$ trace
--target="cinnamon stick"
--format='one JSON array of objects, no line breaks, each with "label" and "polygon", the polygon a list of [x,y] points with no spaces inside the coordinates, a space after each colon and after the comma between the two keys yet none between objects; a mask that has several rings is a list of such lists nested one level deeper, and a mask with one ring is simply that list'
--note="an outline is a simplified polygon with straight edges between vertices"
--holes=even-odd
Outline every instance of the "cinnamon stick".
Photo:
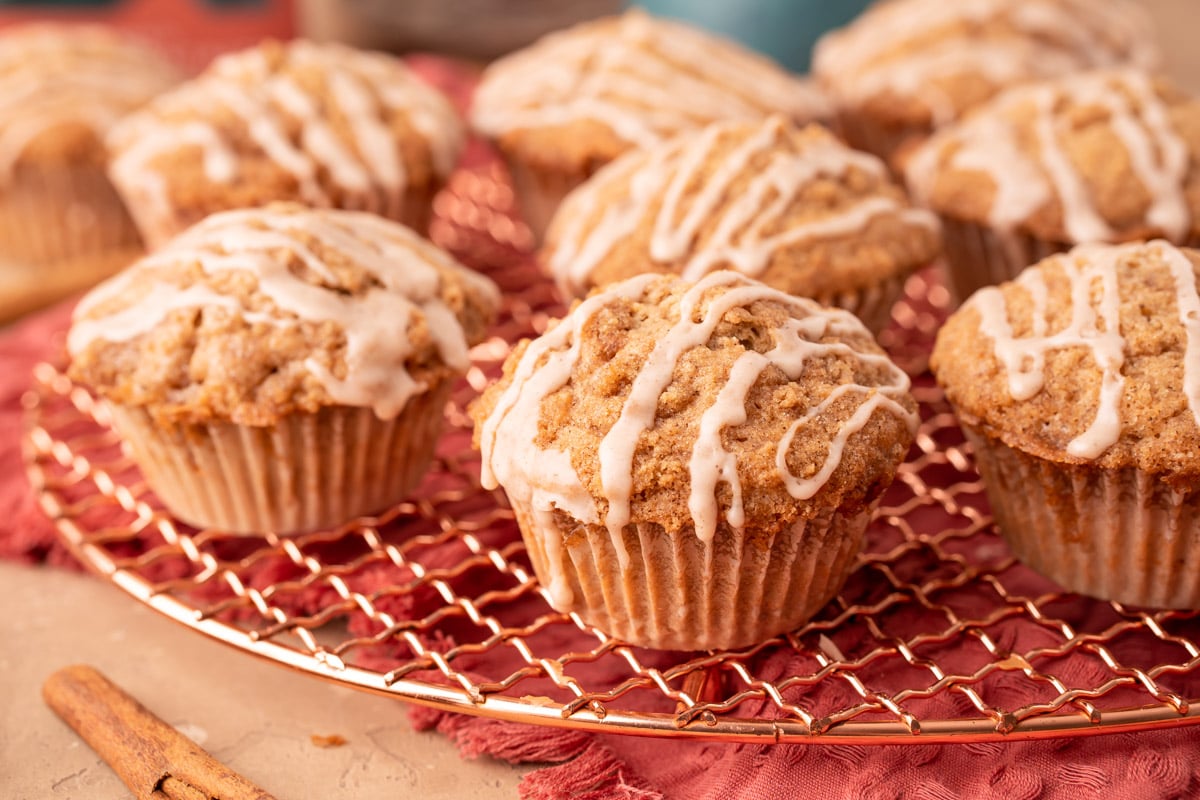
[{"label": "cinnamon stick", "polygon": [[274,800],[271,796],[222,764],[192,741],[164,722],[93,668],[83,665],[65,667],[52,674],[43,685],[43,697],[48,706],[85,740],[114,770],[139,800]]}]

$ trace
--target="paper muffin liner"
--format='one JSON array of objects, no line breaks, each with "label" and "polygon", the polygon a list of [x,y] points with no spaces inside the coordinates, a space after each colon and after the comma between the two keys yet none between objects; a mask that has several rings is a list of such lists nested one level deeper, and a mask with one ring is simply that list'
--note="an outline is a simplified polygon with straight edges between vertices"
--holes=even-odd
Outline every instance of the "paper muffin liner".
[{"label": "paper muffin liner", "polygon": [[996,523],[1016,556],[1037,571],[1073,592],[1133,605],[1166,608],[1200,608],[1200,488],[1173,488],[1157,476],[1135,469],[1104,469],[1092,466],[1056,463],[1022,452],[977,429],[963,425],[989,496]]},{"label": "paper muffin liner", "polygon": [[876,284],[865,287],[821,295],[814,298],[823,305],[837,307],[851,312],[861,320],[871,333],[877,336],[890,323],[893,305],[902,295],[907,275],[892,275]]},{"label": "paper muffin liner", "polygon": [[948,286],[957,302],[963,302],[979,289],[1012,280],[1026,268],[1049,256],[1069,250],[1072,245],[1045,241],[1019,232],[998,232],[973,223],[942,217],[944,263]]},{"label": "paper muffin liner", "polygon": [[[235,206],[231,205],[226,208],[212,207],[197,207],[177,205],[164,198],[162,185],[152,186],[120,180],[120,175],[113,175],[117,188],[123,198],[147,248],[151,250],[157,249],[184,231],[203,220],[211,213],[223,210],[232,210]],[[424,236],[428,234],[433,215],[432,205],[435,195],[442,189],[443,181],[425,185],[408,187],[403,194],[396,213],[381,215],[400,223]],[[262,206],[274,201],[301,200],[297,197],[274,197],[262,196]],[[333,206],[345,210],[367,210],[359,204],[347,203]]]},{"label": "paper muffin liner", "polygon": [[852,148],[873,154],[882,159],[894,172],[898,172],[897,162],[910,147],[928,137],[932,130],[927,126],[907,126],[883,125],[853,110],[846,109],[838,113],[835,124],[839,135]]},{"label": "paper muffin liner", "polygon": [[203,424],[159,424],[145,409],[110,405],[115,427],[124,438],[148,485],[175,516],[194,526],[243,533],[271,531],[289,533],[333,527],[367,513],[380,511],[405,498],[427,471],[442,425],[444,407],[452,384],[446,380],[441,385],[410,400],[399,416],[385,421],[369,409],[334,405],[313,414],[293,414],[270,426],[258,427],[219,421]]},{"label": "paper muffin liner", "polygon": [[607,633],[640,646],[672,650],[695,650],[744,647],[798,627],[824,606],[843,585],[852,568],[874,508],[851,515],[835,508],[775,534],[735,530],[723,524],[707,545],[690,532],[673,536],[655,524],[633,523],[625,527],[620,545],[603,525],[581,523],[563,512],[538,512],[515,503],[514,510],[537,575],[559,612],[572,613]]},{"label": "paper muffin liner", "polygon": [[530,228],[535,246],[542,244],[547,229],[557,210],[567,195],[587,179],[587,174],[564,174],[535,169],[506,155],[505,159],[512,181],[516,203],[522,218]]},{"label": "paper muffin liner", "polygon": [[77,262],[92,256],[118,251],[131,251],[140,247],[140,238],[133,222],[101,166],[86,165],[56,167],[19,164],[0,186],[0,247],[5,267],[35,269],[61,262]]},{"label": "paper muffin liner", "polygon": [[434,198],[443,186],[443,182],[439,181],[429,185],[408,187],[404,194],[400,212],[394,216],[395,220],[423,236],[428,236],[430,227],[433,217],[433,206]]}]

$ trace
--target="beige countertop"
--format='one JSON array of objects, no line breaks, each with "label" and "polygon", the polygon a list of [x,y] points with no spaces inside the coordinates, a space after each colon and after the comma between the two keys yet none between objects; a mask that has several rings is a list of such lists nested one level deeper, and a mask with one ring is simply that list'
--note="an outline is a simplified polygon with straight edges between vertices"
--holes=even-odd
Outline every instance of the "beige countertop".
[{"label": "beige countertop", "polygon": [[[186,629],[130,599],[118,589],[96,578],[0,562],[0,582],[6,596],[0,624],[0,798],[7,800],[123,800],[132,796],[111,770],[42,703],[40,689],[48,673],[72,663],[90,663],[167,722],[191,737],[223,762],[281,800],[324,798],[512,798],[523,770],[491,760],[463,761],[450,741],[436,733],[415,733],[407,723],[405,703],[337,686],[259,660]],[[344,747],[320,748],[312,742],[312,735],[344,737]]]},{"label": "beige countertop", "polygon": [[[74,799],[81,800],[123,800],[131,795],[101,760],[41,703],[40,685],[51,671],[71,663],[91,663],[168,722],[188,733],[216,756],[279,798],[471,798],[475,800],[515,797],[522,770],[486,759],[464,762],[444,736],[411,731],[402,703],[328,684],[258,660],[182,628],[138,604],[102,581],[66,573],[0,563],[0,581],[6,597],[0,620],[0,796],[7,800]],[[1142,0],[1156,15],[1169,55],[1169,70],[1185,85],[1200,92],[1200,49],[1192,40],[1200,22],[1200,0]],[[344,736],[346,746],[324,749],[312,744],[311,735]]]}]

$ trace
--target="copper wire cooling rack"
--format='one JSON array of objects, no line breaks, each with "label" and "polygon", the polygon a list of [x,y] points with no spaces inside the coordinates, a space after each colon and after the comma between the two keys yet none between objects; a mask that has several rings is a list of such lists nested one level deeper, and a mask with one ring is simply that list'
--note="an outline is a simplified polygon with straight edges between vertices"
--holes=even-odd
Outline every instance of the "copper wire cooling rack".
[{"label": "copper wire cooling rack", "polygon": [[[458,173],[438,204],[433,236],[465,260],[487,268],[511,296],[494,337],[474,350],[476,365],[447,409],[447,427],[433,471],[413,497],[378,517],[355,520],[339,529],[292,537],[242,536],[189,528],[164,512],[126,456],[101,406],[51,365],[40,365],[27,398],[26,456],[33,486],[63,538],[83,562],[141,602],[198,632],[312,675],[392,697],[474,714],[598,731],[750,742],[877,743],[999,740],[1147,729],[1200,722],[1200,619],[1193,613],[1136,610],[1065,594],[1016,562],[992,528],[981,486],[949,408],[927,377],[916,380],[923,420],[915,446],[870,530],[867,549],[843,592],[806,628],[737,652],[663,653],[633,648],[551,608],[535,579],[503,495],[481,490],[464,409],[518,336],[541,330],[561,308],[553,292],[519,253],[528,234],[506,211],[512,197],[495,166]],[[883,342],[916,375],[948,297],[926,274],[912,279]]]}]

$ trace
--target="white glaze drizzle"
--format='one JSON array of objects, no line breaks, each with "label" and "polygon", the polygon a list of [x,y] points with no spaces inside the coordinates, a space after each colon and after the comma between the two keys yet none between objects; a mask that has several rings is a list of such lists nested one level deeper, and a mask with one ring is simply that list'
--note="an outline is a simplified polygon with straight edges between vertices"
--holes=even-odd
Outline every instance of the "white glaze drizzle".
[{"label": "white glaze drizzle", "polygon": [[[697,537],[710,543],[718,524],[717,486],[722,482],[729,485],[733,499],[725,519],[735,529],[745,523],[736,456],[723,446],[721,431],[746,421],[748,394],[766,369],[776,366],[792,379],[800,377],[811,359],[835,354],[881,368],[887,379],[879,386],[844,385],[790,429],[788,439],[779,445],[777,465],[782,483],[801,500],[816,493],[841,462],[844,444],[880,408],[899,417],[913,430],[918,420],[900,401],[909,390],[909,378],[882,354],[861,353],[840,342],[821,343],[820,339],[864,332],[860,322],[847,312],[824,308],[749,280],[733,271],[711,273],[689,288],[679,300],[679,321],[658,340],[629,387],[619,416],[600,441],[597,454],[601,489],[607,508],[602,516],[622,565],[629,559],[622,542],[622,530],[631,520],[634,458],[641,435],[654,426],[660,395],[671,382],[680,359],[691,349],[703,347],[728,311],[762,301],[782,303],[794,313],[780,328],[770,331],[775,346],[763,354],[751,350],[739,356],[712,405],[702,413],[689,464],[691,479],[688,503]],[[523,505],[532,499],[538,512],[560,507],[587,524],[599,524],[602,518],[594,498],[587,492],[566,453],[537,445],[540,402],[566,385],[579,361],[582,329],[599,309],[622,298],[637,299],[661,276],[646,274],[615,284],[592,294],[557,326],[529,346],[514,369],[512,380],[481,427],[482,483],[487,489],[501,485]],[[864,404],[834,438],[825,461],[817,475],[801,481],[788,473],[785,455],[799,425],[814,419],[847,391],[865,394]]]},{"label": "white glaze drizzle", "polygon": [[[658,264],[682,263],[680,275],[691,282],[716,269],[731,268],[750,276],[760,276],[778,251],[820,239],[856,234],[881,215],[894,215],[909,225],[936,230],[939,222],[928,210],[910,208],[901,199],[881,193],[850,206],[781,230],[780,222],[794,207],[801,192],[819,178],[840,178],[854,168],[886,182],[886,168],[876,157],[844,147],[831,136],[809,138],[799,149],[791,143],[794,132],[785,118],[771,116],[760,123],[712,168],[715,149],[744,123],[717,122],[698,132],[678,137],[650,151],[628,154],[602,170],[568,197],[549,235],[547,267],[566,294],[579,296],[590,288],[592,272],[653,213],[652,231],[647,256]],[[601,197],[627,181],[630,189],[621,202],[601,208]],[[703,228],[713,229],[705,241],[699,239]],[[746,182],[734,193],[733,184],[741,178]]]},{"label": "white glaze drizzle", "polygon": [[[941,131],[915,153],[908,167],[908,179],[915,194],[929,204],[944,153],[953,150],[945,163],[949,169],[983,172],[996,188],[986,223],[1001,233],[1015,230],[1054,198],[1060,202],[1065,235],[1071,242],[1112,241],[1119,235],[1095,207],[1086,178],[1065,151],[1061,140],[1069,108],[1099,107],[1128,155],[1131,170],[1150,198],[1144,221],[1175,242],[1186,240],[1193,222],[1185,190],[1190,158],[1188,143],[1171,125],[1169,110],[1146,74],[1128,68],[1080,74],[1008,91],[967,119]],[[1020,144],[1022,130],[1029,131],[1037,145],[1036,152]],[[1032,122],[1022,121],[1032,111]]]},{"label": "white glaze drizzle", "polygon": [[803,121],[827,116],[827,105],[819,93],[805,82],[792,77],[777,66],[734,45],[677,22],[655,19],[635,10],[618,17],[547,36],[530,47],[499,60],[487,70],[475,96],[472,119],[476,128],[495,139],[516,129],[563,125],[587,119],[606,126],[619,138],[640,148],[654,145],[672,133],[710,121],[735,118],[753,119],[775,111]]},{"label": "white glaze drizzle", "polygon": [[1190,210],[1185,193],[1185,183],[1189,168],[1190,154],[1188,144],[1172,126],[1168,107],[1158,96],[1149,77],[1143,73],[1126,71],[1116,79],[1125,90],[1133,95],[1140,107],[1135,112],[1122,92],[1114,92],[1111,84],[1106,90],[1096,83],[1085,84],[1089,94],[1082,99],[1084,103],[1110,103],[1114,131],[1122,141],[1131,160],[1132,169],[1149,194],[1151,201],[1146,217],[1148,223],[1162,231],[1170,240],[1181,241],[1188,235],[1191,222]]},{"label": "white glaze drizzle", "polygon": [[[864,428],[878,408],[883,408],[900,417],[910,419],[910,429],[915,430],[916,424],[911,414],[899,403],[880,390],[855,385],[845,385],[837,388],[820,403],[791,425],[776,449],[776,467],[789,493],[798,499],[805,500],[811,498],[824,486],[840,463],[845,446],[851,436]],[[805,425],[815,419],[842,397],[851,393],[866,394],[866,399],[842,425],[830,443],[828,454],[821,466],[811,477],[801,479],[791,474],[787,467],[786,458],[797,432]]]},{"label": "white glaze drizzle", "polygon": [[[741,282],[734,272],[719,272],[711,275],[694,285],[680,300],[679,322],[662,337],[647,357],[631,386],[618,418],[600,443],[598,450],[599,469],[604,495],[608,505],[604,523],[615,540],[620,538],[622,529],[630,520],[634,457],[641,434],[653,425],[661,395],[674,376],[675,367],[684,353],[705,343],[726,313],[733,308],[748,306],[752,300],[766,298],[761,289],[751,285],[731,286]],[[699,323],[692,319],[704,294],[716,286],[729,287],[726,292],[710,300]]]},{"label": "white glaze drizzle", "polygon": [[[443,273],[450,270],[496,305],[499,294],[489,280],[457,264],[450,257],[406,228],[366,213],[260,209],[215,214],[162,248],[93,290],[77,307],[68,340],[68,351],[77,355],[95,341],[127,341],[152,330],[176,309],[221,307],[253,323],[287,326],[299,320],[336,323],[346,338],[345,375],[339,379],[321,361],[309,356],[303,364],[336,403],[371,408],[382,419],[394,418],[411,397],[427,389],[412,379],[404,366],[413,349],[404,331],[414,314],[421,314],[445,364],[464,372],[469,364],[467,342],[454,314],[439,297]],[[257,283],[256,294],[270,301],[276,312],[249,311],[237,297],[222,294],[204,283],[179,286],[180,269],[194,264],[208,276],[236,270],[253,273]],[[354,298],[339,292],[337,276],[304,244],[311,239],[367,272],[381,284]],[[310,283],[292,272],[280,251],[293,255],[331,288]],[[130,288],[140,283],[151,286],[139,301],[130,296]],[[109,303],[118,309],[103,315],[97,309]]]},{"label": "white glaze drizzle", "polygon": [[[262,47],[220,57],[203,75],[155,101],[147,109],[122,122],[111,134],[112,174],[123,184],[147,188],[160,206],[168,204],[166,178],[157,170],[157,157],[188,144],[201,148],[206,180],[225,185],[237,179],[238,172],[229,132],[215,109],[230,115],[243,127],[257,149],[297,181],[301,199],[314,206],[332,206],[333,199],[320,178],[323,173],[338,191],[340,206],[397,216],[408,179],[389,118],[403,116],[425,140],[436,173],[444,176],[451,170],[463,143],[462,126],[449,102],[396,60],[335,45],[296,41],[287,44],[277,67]],[[328,100],[323,101],[297,78],[296,74],[321,74]],[[328,102],[348,127],[348,134],[340,133],[331,122],[335,112],[321,103]],[[290,132],[298,127],[298,139]]]},{"label": "white glaze drizzle", "polygon": [[1090,202],[1088,185],[1061,145],[1053,112],[1056,98],[1052,92],[1039,91],[1034,98],[1037,109],[1034,130],[1044,168],[1052,186],[1061,202],[1064,229],[1072,241],[1082,242],[1108,240],[1112,235],[1112,230]]},{"label": "white glaze drizzle", "polygon": [[[1133,3],[1084,0],[963,0],[901,0],[875,6],[855,23],[822,39],[814,52],[814,69],[843,103],[860,104],[879,95],[919,99],[928,107],[936,125],[943,125],[962,113],[940,90],[935,78],[967,73],[980,76],[997,88],[1019,81],[1071,73],[1083,69],[1126,63],[1155,68],[1160,60],[1146,14]],[[905,43],[926,39],[941,30],[954,31],[944,38],[906,50]],[[982,30],[995,25],[996,34]]]},{"label": "white glaze drizzle", "polygon": [[[134,304],[106,317],[92,318],[87,317],[88,310],[108,297],[108,293],[90,295],[78,305],[68,338],[68,348],[71,353],[80,353],[91,341],[100,340],[115,342],[127,341],[147,331],[173,311],[185,308],[218,307],[233,311],[240,311],[240,304],[233,298],[221,294],[204,285],[194,285],[183,288],[164,283],[152,285],[139,299],[145,306]],[[124,294],[130,286],[129,273],[123,273],[113,283]]]},{"label": "white glaze drizzle", "polygon": [[[535,413],[511,413],[518,407],[538,406],[541,401],[566,385],[580,356],[583,326],[597,310],[619,298],[633,299],[641,295],[656,276],[644,275],[591,297],[584,301],[556,326],[531,342],[514,371],[511,383],[501,395],[481,430],[481,484],[490,490],[502,485],[514,496],[514,500],[546,513],[556,506],[584,523],[594,524],[599,521],[599,513],[592,497],[583,486],[566,451],[536,446],[539,414]],[[536,463],[537,479],[529,471]]]},{"label": "white glaze drizzle", "polygon": [[1023,271],[1014,282],[1031,294],[1031,335],[1017,338],[1012,331],[1005,296],[998,287],[988,287],[974,294],[963,308],[975,308],[980,316],[980,332],[992,340],[994,354],[1004,370],[1010,395],[1018,402],[1031,399],[1045,387],[1045,355],[1054,349],[1088,348],[1101,375],[1096,416],[1086,429],[1068,443],[1068,454],[1093,461],[1119,440],[1123,427],[1121,408],[1125,379],[1123,375],[1126,342],[1121,333],[1118,268],[1126,259],[1153,254],[1160,258],[1172,276],[1180,324],[1184,328],[1186,343],[1183,364],[1183,389],[1189,409],[1200,426],[1200,373],[1196,365],[1200,355],[1200,304],[1192,262],[1170,244],[1160,240],[1145,244],[1139,243],[1119,246],[1083,245],[1053,259],[1069,283],[1070,315],[1064,328],[1048,334],[1046,315],[1048,290],[1042,266]]},{"label": "white glaze drizzle", "polygon": [[949,163],[952,168],[987,173],[991,178],[995,188],[989,215],[989,225],[999,231],[1010,231],[1026,220],[1053,197],[1052,190],[1044,172],[1019,146],[1014,129],[1003,114],[980,111],[962,122],[938,132],[912,155],[906,167],[906,176],[914,196],[929,205],[937,174],[941,152],[952,143],[956,149]]},{"label": "white glaze drizzle", "polygon": [[91,130],[100,140],[118,119],[170,87],[179,77],[166,61],[138,43],[125,40],[109,30],[95,26],[71,26],[46,24],[15,27],[0,36],[0,175],[9,173],[28,146],[43,133],[61,125],[81,125]]}]

